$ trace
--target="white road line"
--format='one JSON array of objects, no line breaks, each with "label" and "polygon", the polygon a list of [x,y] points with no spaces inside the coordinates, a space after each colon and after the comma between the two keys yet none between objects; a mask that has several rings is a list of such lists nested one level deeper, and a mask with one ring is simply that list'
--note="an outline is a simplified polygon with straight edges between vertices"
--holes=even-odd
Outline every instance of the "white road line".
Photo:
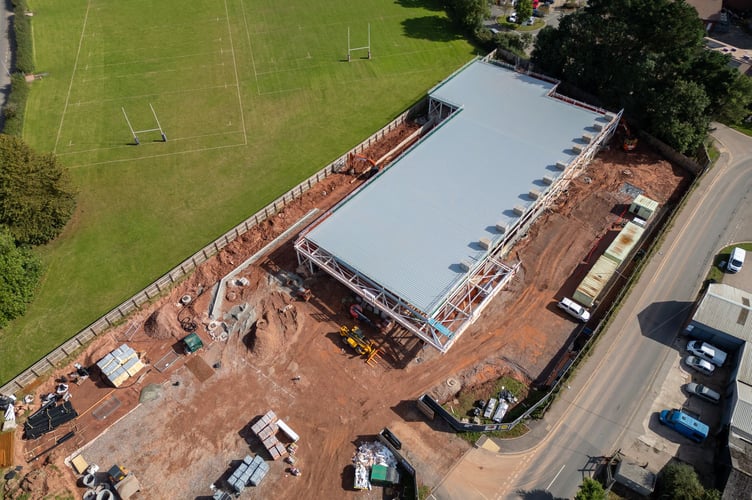
[{"label": "white road line", "polygon": [[556,480],[559,476],[565,467],[565,465],[562,465],[562,466],[551,482],[548,485],[545,489],[546,491],[550,490],[551,487]]},{"label": "white road line", "polygon": [[227,5],[227,0],[224,0],[224,4],[227,18],[227,25],[230,42],[236,82],[237,95],[239,103],[239,109],[244,136],[245,143],[247,146],[247,138],[245,121],[240,88],[238,72],[231,28],[229,17],[229,13]]},{"label": "white road line", "polygon": [[61,118],[57,134],[53,153],[57,151],[57,147],[59,142],[65,116],[68,106],[70,97],[79,59],[84,38],[85,31],[88,20],[88,16],[91,4],[91,0],[87,1],[87,7],[83,23],[82,30],[77,51],[73,69],[67,93],[63,112]]}]

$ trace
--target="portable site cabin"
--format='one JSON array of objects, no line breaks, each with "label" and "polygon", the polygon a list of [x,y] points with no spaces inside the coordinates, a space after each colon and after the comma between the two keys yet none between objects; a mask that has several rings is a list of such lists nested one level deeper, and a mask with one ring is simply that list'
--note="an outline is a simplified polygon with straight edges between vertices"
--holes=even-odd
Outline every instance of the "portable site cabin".
[{"label": "portable site cabin", "polygon": [[629,212],[645,220],[649,220],[658,209],[659,205],[658,202],[640,194],[634,199],[629,208]]},{"label": "portable site cabin", "polygon": [[200,337],[194,332],[186,336],[181,341],[184,347],[186,354],[190,354],[197,351],[203,347],[203,343]]}]

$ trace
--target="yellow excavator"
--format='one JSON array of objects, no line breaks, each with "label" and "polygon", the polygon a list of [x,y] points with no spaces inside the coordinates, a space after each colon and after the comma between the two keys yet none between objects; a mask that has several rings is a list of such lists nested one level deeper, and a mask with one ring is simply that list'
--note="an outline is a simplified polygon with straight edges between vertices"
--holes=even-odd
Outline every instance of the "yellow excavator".
[{"label": "yellow excavator", "polygon": [[357,325],[350,328],[346,326],[341,326],[340,330],[340,334],[344,342],[354,349],[359,355],[366,357],[367,364],[372,365],[376,363],[376,359],[378,356],[378,350],[373,341],[366,339],[362,331]]},{"label": "yellow excavator", "polygon": [[624,151],[633,151],[637,146],[638,142],[638,138],[633,135],[626,121],[622,118],[620,122],[620,126],[624,133],[624,138],[622,146]]}]

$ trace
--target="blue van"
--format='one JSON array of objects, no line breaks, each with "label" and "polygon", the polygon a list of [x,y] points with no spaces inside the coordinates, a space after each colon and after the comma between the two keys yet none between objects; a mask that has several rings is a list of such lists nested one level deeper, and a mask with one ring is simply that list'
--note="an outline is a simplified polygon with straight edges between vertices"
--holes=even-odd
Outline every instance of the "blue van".
[{"label": "blue van", "polygon": [[703,442],[708,437],[709,426],[685,413],[679,409],[673,409],[671,410],[664,410],[660,412],[660,422],[692,440],[699,443]]}]

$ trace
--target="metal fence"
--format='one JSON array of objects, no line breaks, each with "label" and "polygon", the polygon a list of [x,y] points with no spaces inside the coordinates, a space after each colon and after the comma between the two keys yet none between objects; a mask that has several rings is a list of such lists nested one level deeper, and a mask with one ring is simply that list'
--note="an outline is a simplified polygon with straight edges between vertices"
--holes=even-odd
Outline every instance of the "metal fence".
[{"label": "metal fence", "polygon": [[285,206],[299,198],[318,183],[335,173],[340,172],[346,165],[350,155],[362,152],[404,123],[411,114],[425,104],[423,99],[381,129],[310,177],[299,184],[182,262],[139,292],[114,308],[5,384],[0,389],[0,394],[14,394],[54,369],[64,360],[75,353],[96,337],[107,331],[143,305],[162,294],[203,263],[219,252],[233,241],[282,210]]}]

